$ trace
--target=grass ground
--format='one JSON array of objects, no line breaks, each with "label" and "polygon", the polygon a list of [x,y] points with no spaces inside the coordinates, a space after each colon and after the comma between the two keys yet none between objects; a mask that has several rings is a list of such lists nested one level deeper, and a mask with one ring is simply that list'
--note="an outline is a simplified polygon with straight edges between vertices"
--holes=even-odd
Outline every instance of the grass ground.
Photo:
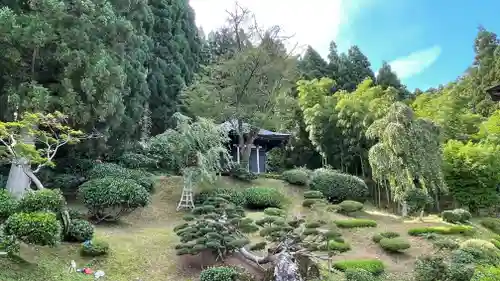
[{"label": "grass ground", "polygon": [[[175,210],[181,191],[180,178],[159,179],[157,190],[150,205],[123,218],[119,224],[96,226],[96,236],[110,243],[112,251],[108,257],[94,260],[82,259],[78,252],[79,245],[64,243],[56,248],[23,246],[20,257],[16,259],[0,259],[0,281],[69,281],[92,280],[92,277],[76,273],[68,274],[67,269],[71,260],[75,260],[79,268],[88,265],[95,270],[102,270],[106,272],[107,280],[118,281],[131,281],[135,280],[152,281],[184,281],[195,280],[199,274],[200,268],[215,263],[208,257],[179,257],[175,255],[174,246],[178,239],[171,229],[181,221],[182,213]],[[377,228],[341,229],[343,236],[353,248],[349,251],[334,257],[334,260],[365,258],[379,258],[386,264],[389,277],[393,280],[406,280],[412,271],[415,258],[421,254],[433,252],[432,245],[425,239],[406,235],[408,229],[418,226],[431,226],[444,224],[436,217],[426,217],[423,222],[415,220],[405,220],[369,207],[360,217],[377,220]],[[328,221],[347,218],[342,215],[334,213],[317,213],[302,207],[302,192],[300,188],[285,185],[282,181],[269,179],[258,179],[253,185],[274,187],[281,190],[288,199],[288,213],[294,216],[314,217],[323,216]],[[389,255],[370,239],[373,235],[382,231],[395,231],[410,240],[412,247],[405,254]],[[218,184],[219,186],[244,187],[239,184],[224,177]],[[484,238],[492,237],[491,232],[474,223],[479,229],[478,236]],[[249,212],[248,217],[259,218],[263,214],[259,212]],[[233,264],[241,264],[240,260],[233,258],[225,262]]]}]

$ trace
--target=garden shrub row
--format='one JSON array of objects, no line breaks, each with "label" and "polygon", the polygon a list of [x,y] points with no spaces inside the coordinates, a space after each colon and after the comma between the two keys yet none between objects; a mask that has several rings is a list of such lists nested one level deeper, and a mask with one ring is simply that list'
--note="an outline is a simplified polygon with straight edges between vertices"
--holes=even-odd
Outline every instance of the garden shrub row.
[{"label": "garden shrub row", "polygon": [[417,236],[431,233],[447,235],[456,234],[461,234],[467,236],[472,235],[475,231],[475,229],[470,226],[459,225],[455,226],[443,226],[427,227],[423,227],[413,228],[408,231],[408,234],[413,236]]},{"label": "garden shrub row", "polygon": [[346,219],[344,220],[335,220],[334,222],[338,227],[343,228],[349,228],[368,227],[376,227],[378,223],[374,220],[366,219]]},{"label": "garden shrub row", "polygon": [[269,187],[251,187],[246,189],[224,188],[211,188],[202,190],[200,193],[196,194],[195,199],[196,204],[202,204],[207,198],[214,197],[222,197],[238,206],[245,206],[250,209],[263,210],[267,208],[282,208],[285,202],[285,196],[277,189]]},{"label": "garden shrub row", "polygon": [[364,207],[363,203],[351,200],[344,200],[346,201],[342,201],[338,206],[338,212],[342,213],[343,214],[349,215],[349,214],[357,212],[362,211],[363,207]]}]

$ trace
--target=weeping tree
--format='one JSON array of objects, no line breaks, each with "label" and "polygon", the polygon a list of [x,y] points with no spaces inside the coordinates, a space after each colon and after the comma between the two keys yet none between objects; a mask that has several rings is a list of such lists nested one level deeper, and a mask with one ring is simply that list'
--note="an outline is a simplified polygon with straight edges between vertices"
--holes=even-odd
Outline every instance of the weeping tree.
[{"label": "weeping tree", "polygon": [[47,114],[39,113],[31,113],[25,112],[18,121],[8,122],[0,122],[0,142],[3,146],[3,153],[1,156],[7,158],[11,165],[6,187],[9,192],[17,198],[23,197],[26,192],[30,190],[31,183],[34,183],[36,189],[44,189],[43,185],[36,175],[43,167],[51,167],[55,165],[54,158],[61,147],[67,144],[72,144],[80,142],[83,139],[91,137],[78,130],[75,130],[65,124],[67,116],[59,112]]},{"label": "weeping tree", "polygon": [[[319,277],[318,259],[327,259],[313,252],[318,251],[327,251],[329,242],[341,235],[336,232],[321,228],[323,222],[312,222],[306,223],[303,219],[295,218],[291,220],[287,220],[283,210],[272,208],[265,209],[267,216],[257,221],[247,218],[242,207],[233,205],[227,196],[219,196],[217,197],[210,197],[201,205],[193,209],[191,214],[186,215],[183,219],[187,222],[177,226],[173,229],[180,238],[180,244],[176,245],[177,255],[196,255],[202,252],[212,252],[219,260],[223,260],[229,255],[238,254],[250,262],[260,265],[271,263],[270,280],[279,281],[297,281],[308,280]],[[267,241],[251,245],[247,235],[259,230],[259,235]],[[260,255],[253,253],[259,250],[266,254]]]},{"label": "weeping tree", "polygon": [[179,113],[175,113],[173,116],[177,123],[175,129],[170,129],[165,132],[150,139],[147,145],[147,149],[150,154],[160,158],[160,165],[167,169],[174,170],[182,174],[184,181],[184,188],[190,190],[203,182],[213,182],[218,174],[232,164],[227,144],[231,141],[223,127],[217,125],[211,120],[203,118],[192,119]]},{"label": "weeping tree", "polygon": [[367,130],[367,137],[379,141],[369,151],[369,162],[372,168],[373,178],[378,183],[388,188],[394,201],[402,204],[403,208],[402,212],[405,217],[407,214],[407,205],[404,199],[408,191],[415,188],[422,188],[425,193],[437,195],[438,191],[446,189],[441,169],[442,155],[440,144],[440,129],[432,122],[425,119],[415,118],[413,111],[405,104],[396,101],[389,109],[385,116],[375,121]]}]

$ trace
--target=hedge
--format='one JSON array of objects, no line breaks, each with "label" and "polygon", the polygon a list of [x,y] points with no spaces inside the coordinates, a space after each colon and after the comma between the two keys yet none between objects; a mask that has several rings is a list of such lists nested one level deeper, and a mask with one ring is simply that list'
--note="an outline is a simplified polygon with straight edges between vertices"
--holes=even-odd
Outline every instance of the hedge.
[{"label": "hedge", "polygon": [[414,236],[418,236],[424,234],[433,233],[446,235],[455,234],[461,234],[467,236],[472,235],[475,231],[474,227],[468,226],[458,225],[456,226],[443,226],[429,227],[425,227],[413,228],[408,231],[408,234]]},{"label": "hedge", "polygon": [[348,228],[367,227],[376,227],[378,223],[374,220],[366,219],[347,219],[345,220],[337,220],[333,222],[339,227],[342,228]]},{"label": "hedge", "polygon": [[334,268],[344,272],[351,269],[363,269],[375,275],[378,275],[384,272],[385,267],[382,261],[381,261],[377,259],[359,259],[357,260],[347,260],[337,261],[332,264]]}]

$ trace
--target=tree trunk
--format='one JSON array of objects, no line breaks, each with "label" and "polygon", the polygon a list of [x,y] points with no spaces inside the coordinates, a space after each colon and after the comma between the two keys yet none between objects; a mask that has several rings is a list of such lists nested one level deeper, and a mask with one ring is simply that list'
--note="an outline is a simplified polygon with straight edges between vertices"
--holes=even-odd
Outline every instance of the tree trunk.
[{"label": "tree trunk", "polygon": [[401,205],[402,209],[401,212],[403,217],[407,217],[408,215],[408,205],[406,201],[404,201],[404,203],[403,201]]},{"label": "tree trunk", "polygon": [[[34,178],[37,179],[34,181],[37,186],[41,185],[40,181],[34,175],[31,170],[31,167],[28,159],[20,158],[21,159],[16,159],[12,162],[10,171],[6,186],[7,190],[14,196],[17,198],[23,197],[26,192],[30,190],[31,180]],[[34,140],[33,136],[24,131],[23,140],[23,144],[34,145]]]},{"label": "tree trunk", "polygon": [[300,274],[299,269],[297,265],[293,260],[293,256],[288,252],[284,251],[278,255],[275,265],[274,272],[274,281],[301,281],[303,280]]}]

